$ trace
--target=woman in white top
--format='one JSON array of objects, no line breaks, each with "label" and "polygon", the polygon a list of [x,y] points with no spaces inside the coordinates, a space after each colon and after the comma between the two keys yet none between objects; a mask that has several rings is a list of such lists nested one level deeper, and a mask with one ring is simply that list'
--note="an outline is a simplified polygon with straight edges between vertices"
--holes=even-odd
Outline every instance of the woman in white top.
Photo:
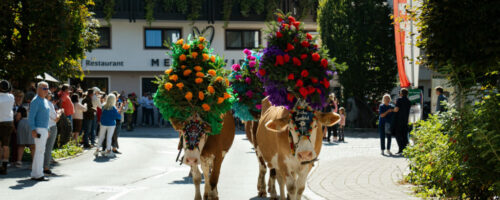
[{"label": "woman in white top", "polygon": [[75,112],[72,117],[73,121],[73,132],[72,134],[73,138],[76,142],[76,144],[80,144],[78,142],[78,138],[80,134],[82,129],[83,119],[83,112],[86,112],[87,110],[87,104],[82,105],[79,100],[79,96],[77,94],[73,94],[71,97],[72,103],[74,104]]},{"label": "woman in white top", "polygon": [[48,136],[45,148],[44,159],[44,164],[43,162],[44,171],[43,169],[44,174],[49,175],[53,175],[50,169],[50,164],[52,160],[52,152],[57,136],[57,120],[58,122],[62,113],[63,109],[57,109],[56,111],[55,105],[59,101],[56,99],[54,99],[54,95],[50,93],[46,97],[48,101],[49,99],[50,104],[49,105],[50,109],[49,114],[49,136]]}]

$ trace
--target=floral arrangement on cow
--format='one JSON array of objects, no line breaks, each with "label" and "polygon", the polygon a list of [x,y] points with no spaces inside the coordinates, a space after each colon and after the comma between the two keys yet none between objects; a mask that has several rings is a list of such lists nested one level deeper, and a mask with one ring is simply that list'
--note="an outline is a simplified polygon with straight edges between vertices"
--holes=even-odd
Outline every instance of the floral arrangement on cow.
[{"label": "floral arrangement on cow", "polygon": [[266,95],[261,82],[256,74],[259,63],[260,55],[253,51],[246,49],[242,52],[245,54],[245,59],[242,65],[236,64],[232,65],[232,71],[229,77],[230,84],[233,89],[233,94],[234,92],[236,100],[233,105],[234,115],[243,121],[253,121],[257,120],[262,108],[261,101]]},{"label": "floral arrangement on cow", "polygon": [[267,38],[268,43],[267,47],[263,49],[263,54],[258,71],[258,75],[261,79],[264,85],[265,91],[269,95],[269,99],[273,106],[284,106],[288,109],[292,109],[300,99],[304,101],[315,110],[321,110],[327,103],[329,88],[329,80],[333,78],[334,72],[333,66],[329,62],[323,50],[319,49],[314,37],[303,29],[303,24],[288,14],[278,13],[277,21],[271,22],[270,26],[269,35]]},{"label": "floral arrangement on cow", "polygon": [[197,116],[211,127],[211,131],[207,134],[212,135],[220,134],[222,120],[220,116],[230,110],[234,100],[228,79],[224,78],[223,60],[218,56],[213,54],[212,50],[206,48],[208,43],[204,37],[199,37],[192,40],[185,41],[181,39],[171,46],[173,62],[172,68],[166,70],[164,75],[159,78],[158,82],[159,86],[154,98],[155,105],[158,107],[164,118],[180,121],[184,121],[193,116]]}]

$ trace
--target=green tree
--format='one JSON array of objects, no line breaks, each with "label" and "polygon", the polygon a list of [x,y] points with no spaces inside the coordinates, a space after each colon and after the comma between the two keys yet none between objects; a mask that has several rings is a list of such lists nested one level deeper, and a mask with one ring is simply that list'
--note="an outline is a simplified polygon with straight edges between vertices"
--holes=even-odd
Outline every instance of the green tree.
[{"label": "green tree", "polygon": [[423,63],[432,69],[447,76],[453,85],[456,85],[461,93],[467,93],[471,87],[480,85],[485,86],[490,85],[499,87],[500,55],[500,23],[498,23],[498,13],[500,13],[500,1],[478,0],[445,1],[441,0],[424,0],[419,8],[413,13],[418,23],[420,34],[420,38],[417,44],[425,53],[422,57]]},{"label": "green tree", "polygon": [[92,0],[2,0],[0,4],[0,78],[11,80],[16,87],[23,87],[36,76],[46,72],[53,75],[62,80],[72,77],[79,77],[83,76],[83,71],[81,67],[80,60],[85,57],[85,52],[90,50],[97,46],[98,42],[98,37],[97,32],[98,22],[92,17],[92,13],[88,11],[88,6],[94,5]]},{"label": "green tree", "polygon": [[353,97],[365,101],[379,100],[383,93],[388,92],[395,86],[397,69],[395,62],[394,34],[390,16],[390,9],[385,0],[321,0],[318,12],[318,22],[322,43],[329,51],[330,57],[335,57],[339,63],[345,62],[348,66],[347,70],[341,72],[339,80],[344,88],[344,98]]}]

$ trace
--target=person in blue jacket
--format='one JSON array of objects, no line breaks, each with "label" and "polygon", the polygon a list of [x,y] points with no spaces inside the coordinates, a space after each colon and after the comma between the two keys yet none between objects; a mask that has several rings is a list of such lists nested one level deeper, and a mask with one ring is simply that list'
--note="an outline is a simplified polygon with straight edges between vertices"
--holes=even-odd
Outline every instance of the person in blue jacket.
[{"label": "person in blue jacket", "polygon": [[[380,138],[381,147],[382,153],[380,154],[384,155],[384,150],[387,149],[386,152],[388,155],[392,155],[391,151],[390,153],[391,141],[391,131],[390,133],[392,122],[392,118],[394,107],[390,104],[391,100],[391,96],[389,94],[385,94],[383,97],[382,104],[380,104],[379,109],[379,129],[378,127]],[[387,148],[385,146],[385,139],[387,136]]]},{"label": "person in blue jacket", "polygon": [[105,103],[102,108],[102,113],[100,121],[101,127],[99,133],[97,148],[95,154],[93,155],[98,156],[100,148],[102,144],[105,137],[106,137],[106,151],[102,154],[108,157],[113,157],[114,154],[111,150],[111,145],[112,139],[116,125],[116,120],[121,119],[120,111],[116,108],[116,96],[113,94],[109,94],[107,98]]}]

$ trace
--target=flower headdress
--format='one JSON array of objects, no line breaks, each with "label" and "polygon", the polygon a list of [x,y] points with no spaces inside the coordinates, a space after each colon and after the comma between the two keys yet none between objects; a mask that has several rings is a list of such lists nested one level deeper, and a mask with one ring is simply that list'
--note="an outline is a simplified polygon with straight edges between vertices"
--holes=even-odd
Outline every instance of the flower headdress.
[{"label": "flower headdress", "polygon": [[231,109],[231,106],[234,100],[228,79],[223,78],[224,71],[222,58],[212,54],[212,50],[207,48],[208,43],[204,37],[198,37],[191,40],[188,38],[187,42],[182,39],[171,45],[173,64],[171,68],[166,70],[164,75],[158,78],[158,89],[154,97],[155,104],[166,119],[173,119],[181,121],[186,121],[189,117],[197,115],[210,126],[212,130],[208,135],[214,135],[219,134],[222,128],[222,115]]}]

